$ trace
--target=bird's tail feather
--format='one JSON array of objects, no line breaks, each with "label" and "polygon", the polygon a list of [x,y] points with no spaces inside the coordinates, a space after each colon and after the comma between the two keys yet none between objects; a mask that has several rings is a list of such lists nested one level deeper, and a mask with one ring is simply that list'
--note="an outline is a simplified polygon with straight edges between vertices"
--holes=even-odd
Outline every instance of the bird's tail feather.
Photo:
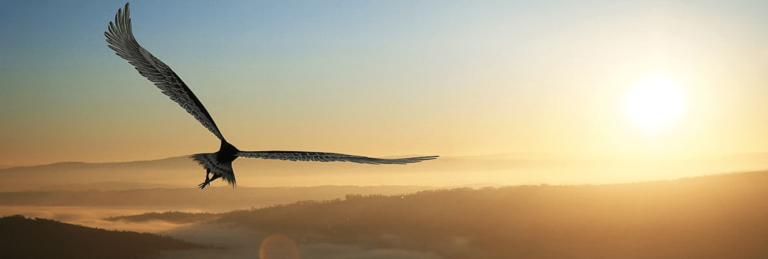
[{"label": "bird's tail feather", "polygon": [[213,153],[204,153],[200,154],[196,154],[191,156],[192,159],[196,161],[208,171],[215,175],[219,175],[232,186],[236,186],[236,182],[234,174],[232,167],[231,162],[222,162],[217,159],[217,154]]}]

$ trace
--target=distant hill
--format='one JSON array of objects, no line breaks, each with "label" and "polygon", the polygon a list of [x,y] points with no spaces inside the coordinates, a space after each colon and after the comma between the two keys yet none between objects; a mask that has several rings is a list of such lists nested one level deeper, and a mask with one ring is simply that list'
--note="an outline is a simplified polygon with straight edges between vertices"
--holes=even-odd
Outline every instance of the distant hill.
[{"label": "distant hill", "polygon": [[153,234],[119,231],[109,231],[68,224],[46,219],[31,219],[19,216],[0,217],[0,257],[5,258],[39,258],[44,259],[51,258],[96,259],[111,258],[115,259],[124,258],[144,258],[165,250],[173,250],[203,248],[203,246],[189,243],[174,239]]},{"label": "distant hill", "polygon": [[[92,163],[70,162],[36,166],[16,167],[0,169],[0,192],[23,191],[76,190],[116,190],[162,188],[184,188],[195,189],[205,178],[205,170],[188,157],[175,157],[159,160],[111,163]],[[417,185],[412,181],[400,181],[419,175],[413,173],[434,170],[424,168],[425,163],[406,165],[370,165],[346,163],[298,162],[256,159],[239,159],[233,164],[239,187],[281,187],[331,185]],[[215,181],[212,186],[227,186],[222,181]]]},{"label": "distant hill", "polygon": [[372,196],[350,195],[343,199],[327,201],[306,201],[254,210],[240,211],[222,214],[217,222],[230,223],[264,233],[284,233],[298,240],[351,244],[380,248],[399,248],[423,251],[433,251],[448,258],[768,258],[768,172],[752,172],[629,184],[566,186],[542,185],[476,189],[463,188],[459,189],[424,191],[412,195]]},{"label": "distant hill", "polygon": [[[448,157],[443,156],[435,160],[406,165],[366,165],[350,163],[297,162],[256,159],[239,159],[233,163],[239,187],[292,187],[330,185],[414,185],[447,187],[452,186],[473,186],[539,184],[597,184],[667,179],[728,172],[763,170],[768,169],[768,154],[762,153],[683,159],[654,159],[622,160],[589,158],[523,153],[511,153],[483,156]],[[36,166],[0,168],[0,192],[21,191],[82,190],[118,190],[164,188],[194,188],[205,179],[205,170],[187,157],[175,157],[158,160],[111,163],[90,163],[70,162]],[[216,181],[212,186],[227,186],[222,181]]]},{"label": "distant hill", "polygon": [[193,209],[211,212],[222,212],[296,202],[302,200],[329,200],[343,197],[348,194],[405,194],[434,188],[427,186],[316,186],[312,187],[239,188],[223,187],[210,187],[203,190],[196,188],[159,189],[146,189],[111,191],[90,190],[86,191],[37,191],[15,192],[0,192],[0,206],[66,206],[89,207],[128,208],[160,210],[186,210]]},{"label": "distant hill", "polygon": [[[99,186],[103,182],[124,183],[140,188],[137,184],[148,184],[166,186],[180,187],[187,182],[192,185],[191,177],[186,181],[179,183],[179,179],[184,179],[183,175],[192,175],[193,170],[198,169],[194,162],[189,163],[188,159],[181,157],[160,160],[112,163],[92,163],[68,162],[45,165],[0,169],[0,176],[7,180],[0,182],[0,191],[47,190],[78,190],[72,187],[79,186],[86,189],[79,190],[98,189],[105,190],[103,185]],[[201,173],[200,179],[204,179]]]}]

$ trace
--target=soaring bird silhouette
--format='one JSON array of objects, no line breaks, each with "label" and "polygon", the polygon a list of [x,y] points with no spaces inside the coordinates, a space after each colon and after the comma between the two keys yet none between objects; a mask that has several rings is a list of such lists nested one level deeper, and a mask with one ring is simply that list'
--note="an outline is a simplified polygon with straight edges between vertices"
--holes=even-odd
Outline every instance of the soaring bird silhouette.
[{"label": "soaring bird silhouette", "polygon": [[133,36],[128,3],[126,3],[124,13],[120,8],[116,14],[114,24],[110,22],[105,36],[110,48],[115,51],[117,55],[126,60],[143,76],[155,84],[159,89],[193,116],[206,128],[221,140],[220,150],[215,153],[204,153],[192,155],[191,158],[195,160],[206,169],[206,180],[198,186],[202,189],[218,178],[222,178],[234,187],[236,183],[235,176],[231,165],[233,161],[239,157],[297,161],[342,162],[350,162],[368,164],[401,164],[414,163],[437,158],[439,156],[428,156],[391,159],[384,159],[344,154],[321,152],[287,151],[241,151],[225,140],[211,116],[199,100],[175,72],[168,66],[138,44]]}]

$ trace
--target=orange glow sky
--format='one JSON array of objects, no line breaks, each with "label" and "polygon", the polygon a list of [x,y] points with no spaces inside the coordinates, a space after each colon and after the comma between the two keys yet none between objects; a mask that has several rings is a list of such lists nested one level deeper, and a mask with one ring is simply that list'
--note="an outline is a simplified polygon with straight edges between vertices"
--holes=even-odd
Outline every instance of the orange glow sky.
[{"label": "orange glow sky", "polygon": [[[243,150],[292,150],[325,151],[375,156],[424,155],[460,156],[518,152],[530,152],[602,157],[686,157],[768,152],[768,1],[607,1],[504,1],[483,3],[460,1],[341,1],[231,3],[218,1],[132,1],[131,8],[134,34],[143,46],[174,69],[205,104],[227,139]],[[124,2],[112,1],[47,2],[13,1],[0,4],[0,165],[29,165],[68,161],[102,162],[144,160],[217,151],[218,140],[107,47],[102,33]],[[624,97],[642,79],[660,73],[686,92],[686,110],[665,128],[651,135],[630,121],[623,107]]]}]

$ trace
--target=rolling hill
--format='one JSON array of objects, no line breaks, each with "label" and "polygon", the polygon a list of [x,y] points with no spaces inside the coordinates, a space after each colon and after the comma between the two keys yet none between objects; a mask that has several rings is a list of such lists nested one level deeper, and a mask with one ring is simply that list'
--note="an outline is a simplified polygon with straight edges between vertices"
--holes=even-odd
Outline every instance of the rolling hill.
[{"label": "rolling hill", "polygon": [[[348,163],[297,162],[254,159],[237,160],[234,165],[239,187],[294,187],[332,185],[411,185],[448,187],[473,186],[493,186],[547,183],[552,184],[598,184],[658,180],[728,172],[762,170],[768,168],[768,154],[760,153],[729,156],[657,160],[624,160],[572,157],[541,154],[512,153],[482,156],[442,157],[433,161],[407,165],[365,165]],[[0,169],[0,192],[69,190],[74,191],[97,190],[101,191],[164,188],[186,188],[193,189],[204,180],[204,170],[187,157],[176,157],[159,160],[109,163],[93,163],[71,162]],[[227,186],[218,180],[212,186]]]},{"label": "rolling hill", "polygon": [[768,188],[768,172],[751,172],[628,184],[564,186],[546,185],[475,189],[430,190],[408,195],[350,195],[343,199],[324,201],[306,201],[260,209],[232,212],[221,215],[217,222],[233,224],[262,233],[283,233],[305,242],[325,242],[381,248],[396,248],[434,252],[448,258],[768,258]]},{"label": "rolling hill", "polygon": [[92,258],[96,259],[109,258],[145,258],[161,251],[206,248],[202,246],[154,234],[118,231],[109,231],[68,224],[46,219],[33,219],[19,216],[0,217],[0,250],[3,258],[70,258],[83,259]]},{"label": "rolling hill", "polygon": [[167,189],[163,188],[110,191],[91,190],[83,191],[35,191],[13,192],[0,192],[0,206],[65,206],[99,208],[127,208],[161,210],[198,210],[212,212],[221,212],[295,202],[302,200],[326,200],[340,198],[348,194],[401,194],[410,193],[433,188],[428,186],[315,186],[308,187],[246,188],[214,187],[203,190],[195,188],[181,188]]}]

